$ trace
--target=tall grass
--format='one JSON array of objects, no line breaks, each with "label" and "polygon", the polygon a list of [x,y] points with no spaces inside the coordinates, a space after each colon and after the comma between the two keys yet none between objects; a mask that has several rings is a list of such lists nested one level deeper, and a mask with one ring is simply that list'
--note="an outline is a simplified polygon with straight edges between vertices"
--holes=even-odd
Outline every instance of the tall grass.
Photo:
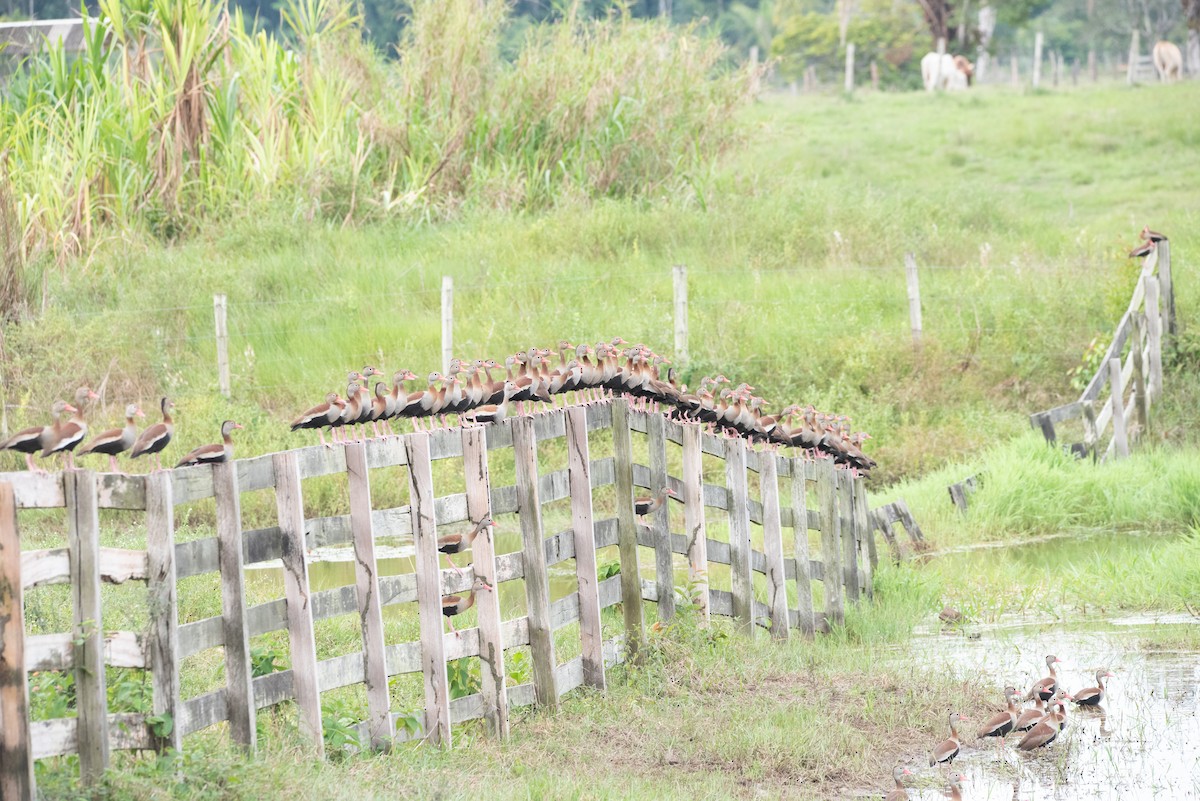
[{"label": "tall grass", "polygon": [[621,15],[599,22],[568,15],[559,23],[532,29],[514,64],[500,59],[499,47],[509,8],[503,0],[416,0],[395,65],[363,43],[350,0],[287,0],[282,11],[287,41],[258,30],[219,0],[102,0],[96,20],[85,24],[85,48],[74,58],[56,46],[26,62],[0,106],[0,153],[4,151],[26,259],[50,252],[61,259],[85,253],[103,236],[146,230],[172,239],[209,219],[225,219],[274,203],[308,219],[441,218],[467,203],[512,210],[548,206],[562,196],[627,196],[658,191],[704,165],[734,137],[733,112],[747,99],[747,75],[720,69],[721,45],[696,33]]}]

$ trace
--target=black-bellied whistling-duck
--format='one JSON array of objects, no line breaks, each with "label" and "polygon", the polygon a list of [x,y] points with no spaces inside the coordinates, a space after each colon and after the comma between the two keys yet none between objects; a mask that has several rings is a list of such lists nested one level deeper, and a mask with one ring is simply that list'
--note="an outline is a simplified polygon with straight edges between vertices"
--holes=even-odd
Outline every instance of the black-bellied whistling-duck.
[{"label": "black-bellied whistling-duck", "polygon": [[191,465],[225,463],[233,458],[233,442],[231,436],[233,430],[242,429],[243,426],[231,420],[227,420],[222,423],[220,431],[223,439],[222,443],[203,445],[191,451],[178,462],[176,468]]},{"label": "black-bellied whistling-duck", "polygon": [[1034,684],[1022,700],[1031,700],[1036,697],[1048,702],[1054,694],[1058,686],[1057,675],[1055,666],[1063,661],[1054,655],[1047,655],[1045,661],[1049,670],[1050,675],[1040,680]]},{"label": "black-bellied whistling-duck", "polygon": [[365,441],[365,424],[372,421],[373,406],[369,380],[372,376],[382,376],[384,372],[372,366],[365,366],[360,373],[362,382],[358,392],[358,418],[349,422],[356,425],[360,441]]},{"label": "black-bellied whistling-duck", "polygon": [[89,402],[100,397],[88,387],[80,387],[75,394],[75,410],[69,420],[58,428],[55,434],[46,443],[41,456],[46,458],[56,453],[65,453],[65,469],[75,470],[74,457],[74,450],[86,437],[88,426],[84,418],[84,413]]},{"label": "black-bellied whistling-duck", "polygon": [[1048,745],[1055,740],[1059,733],[1065,726],[1066,710],[1064,700],[1073,700],[1073,696],[1060,688],[1054,695],[1052,701],[1048,706],[1047,714],[1022,737],[1017,746],[1020,750],[1031,751]]},{"label": "black-bellied whistling-duck", "polygon": [[941,621],[947,624],[957,624],[965,621],[965,616],[961,611],[947,604],[943,607],[938,616]]},{"label": "black-bellied whistling-duck", "polygon": [[32,455],[41,450],[50,442],[57,438],[63,424],[61,418],[64,413],[76,411],[75,407],[63,400],[57,400],[51,405],[52,421],[51,425],[30,427],[16,433],[0,444],[0,450],[14,450],[24,454],[28,471],[44,476],[48,472],[33,463]]},{"label": "black-bellied whistling-duck", "polygon": [[1157,243],[1168,239],[1166,235],[1149,229],[1148,226],[1144,226],[1141,232],[1142,239],[1148,241]]},{"label": "black-bellied whistling-duck", "polygon": [[325,402],[309,409],[296,418],[291,425],[291,432],[303,429],[314,429],[318,431],[321,444],[329,448],[332,444],[325,442],[322,429],[333,425],[340,417],[344,404],[337,393],[327,393]]},{"label": "black-bellied whistling-duck", "polygon": [[977,739],[988,737],[1002,738],[1012,731],[1019,714],[1017,703],[1019,695],[1013,687],[1007,687],[1005,693],[1007,707],[1005,711],[998,713],[987,720],[977,734]]},{"label": "black-bellied whistling-duck", "polygon": [[388,397],[385,412],[385,425],[390,435],[395,433],[390,421],[395,418],[404,416],[409,403],[412,399],[413,393],[409,393],[405,387],[404,382],[417,379],[417,375],[410,370],[405,369],[397,372],[393,375],[393,385],[390,396]]},{"label": "black-bellied whistling-duck", "polygon": [[1014,731],[1025,732],[1029,730],[1041,720],[1046,715],[1046,707],[1044,702],[1039,698],[1034,699],[1034,706],[1023,710],[1018,717],[1014,725]]},{"label": "black-bellied whistling-duck", "polygon": [[884,801],[907,801],[909,796],[903,784],[902,779],[903,776],[910,776],[914,773],[905,766],[898,764],[894,767],[892,775],[895,783],[894,788],[885,797]]},{"label": "black-bellied whistling-duck", "polygon": [[473,606],[476,601],[476,594],[481,590],[492,590],[492,586],[487,583],[483,578],[477,576],[470,590],[466,596],[452,595],[442,597],[442,612],[451,631],[455,631],[451,618],[464,612]]},{"label": "black-bellied whistling-duck", "polygon": [[945,795],[949,801],[962,801],[962,786],[967,780],[965,775],[959,772],[952,772],[947,776],[948,784]]},{"label": "black-bellied whistling-duck", "polygon": [[[427,377],[427,389],[423,391],[416,391],[409,395],[408,402],[402,416],[412,418],[414,431],[422,430],[417,420],[427,417],[432,418],[441,408],[446,390],[448,379],[437,372],[430,372]],[[439,388],[435,385],[439,382],[443,382],[443,386]]]},{"label": "black-bellied whistling-duck", "polygon": [[160,407],[163,418],[162,422],[153,425],[144,430],[135,443],[130,453],[130,458],[137,458],[145,454],[152,454],[155,458],[157,470],[162,470],[161,461],[161,452],[170,441],[173,435],[173,420],[169,411],[176,405],[167,397],[163,397],[160,402]]},{"label": "black-bellied whistling-duck", "polygon": [[952,764],[953,760],[959,753],[961,746],[957,727],[959,723],[964,721],[969,722],[968,718],[963,717],[957,712],[951,711],[948,716],[949,725],[951,734],[949,738],[941,742],[930,752],[929,765],[932,767],[940,763]]},{"label": "black-bellied whistling-duck", "polygon": [[381,421],[386,422],[386,415],[390,390],[384,382],[376,382],[368,418],[376,438],[381,437],[379,425]]},{"label": "black-bellied whistling-duck", "polygon": [[666,501],[666,497],[678,497],[674,490],[667,487],[662,487],[654,497],[646,496],[635,498],[634,505],[635,514],[640,517],[645,517],[659,510]]},{"label": "black-bellied whistling-duck", "polygon": [[452,554],[461,553],[471,548],[478,535],[488,528],[495,529],[496,525],[490,517],[483,517],[469,532],[451,534],[440,537],[437,541],[438,550],[447,555],[447,561],[460,575],[463,571],[453,562]]},{"label": "black-bellied whistling-duck", "polygon": [[1140,245],[1131,249],[1128,254],[1129,258],[1133,258],[1146,257],[1155,250],[1157,246],[1157,242],[1153,240],[1147,240]]},{"label": "black-bellied whistling-duck", "polygon": [[1094,706],[1100,705],[1103,701],[1105,693],[1104,678],[1115,678],[1115,674],[1104,668],[1102,668],[1096,671],[1096,676],[1097,686],[1083,689],[1074,694],[1074,700],[1077,705]]},{"label": "black-bellied whistling-duck", "polygon": [[126,424],[124,428],[116,428],[105,431],[99,434],[87,443],[79,452],[79,456],[91,454],[104,454],[109,456],[111,472],[121,473],[115,456],[129,450],[137,439],[137,430],[135,419],[139,417],[144,418],[144,413],[137,404],[128,404],[125,413]]},{"label": "black-bellied whistling-duck", "polygon": [[504,390],[500,403],[480,405],[464,415],[464,419],[476,424],[497,424],[506,419],[508,402],[512,395],[516,393],[517,388],[514,382],[507,381]]}]

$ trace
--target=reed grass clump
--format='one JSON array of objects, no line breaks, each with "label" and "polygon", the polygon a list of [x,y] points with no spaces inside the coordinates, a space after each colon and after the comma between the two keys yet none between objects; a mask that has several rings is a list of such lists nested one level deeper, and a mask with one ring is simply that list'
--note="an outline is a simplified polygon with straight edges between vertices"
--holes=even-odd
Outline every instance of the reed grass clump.
[{"label": "reed grass clump", "polygon": [[417,0],[394,62],[363,42],[353,4],[346,0],[288,0],[283,9],[284,39],[259,30],[220,0],[101,0],[97,17],[85,24],[86,46],[75,56],[54,47],[25,61],[0,103],[0,142],[24,260],[51,253],[61,260],[86,253],[103,237],[147,233],[171,240],[209,222],[277,206],[300,218],[354,222],[380,218],[443,219],[465,205],[509,210],[547,207],[564,199],[643,195],[686,183],[735,137],[733,113],[747,98],[748,76],[721,68],[722,46],[694,32],[620,16],[588,21],[570,12],[559,22],[532,28],[514,63],[503,60],[499,48],[509,11],[503,0]]}]

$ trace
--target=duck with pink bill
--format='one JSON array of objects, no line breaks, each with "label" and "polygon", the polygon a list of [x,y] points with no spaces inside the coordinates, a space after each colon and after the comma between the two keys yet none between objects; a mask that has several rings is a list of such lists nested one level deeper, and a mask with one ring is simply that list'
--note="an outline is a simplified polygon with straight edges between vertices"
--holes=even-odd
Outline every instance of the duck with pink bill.
[{"label": "duck with pink bill", "polygon": [[137,429],[135,418],[145,418],[144,413],[137,404],[128,404],[125,413],[126,425],[122,428],[116,428],[105,431],[99,434],[87,443],[79,452],[79,456],[94,454],[102,454],[109,456],[111,472],[116,473],[121,473],[115,456],[130,450],[137,438]]}]

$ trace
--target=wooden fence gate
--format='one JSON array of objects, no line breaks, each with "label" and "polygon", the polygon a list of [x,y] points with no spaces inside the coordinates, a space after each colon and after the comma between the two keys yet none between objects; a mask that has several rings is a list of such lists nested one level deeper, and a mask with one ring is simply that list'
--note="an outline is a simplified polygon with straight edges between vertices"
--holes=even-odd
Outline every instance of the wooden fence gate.
[{"label": "wooden fence gate", "polygon": [[[795,629],[805,635],[842,623],[845,604],[869,595],[876,556],[862,480],[832,463],[751,450],[743,440],[725,440],[618,400],[507,420],[496,426],[454,429],[324,448],[310,447],[224,464],[130,476],[83,471],[46,476],[18,472],[0,476],[0,793],[5,800],[35,798],[34,762],[76,753],[83,783],[94,782],[109,765],[111,750],[183,749],[186,737],[223,721],[232,740],[253,752],[257,710],[294,701],[299,732],[317,756],[324,753],[322,693],[362,684],[366,701],[357,725],[361,744],[379,747],[417,736],[449,747],[454,726],[481,717],[496,737],[507,733],[510,708],[532,704],[553,707],[563,694],[583,685],[604,689],[606,667],[636,655],[644,645],[647,610],[666,622],[676,613],[678,573],[686,569],[698,615],[730,615],[748,635],[761,626],[783,640]],[[473,571],[441,569],[436,541],[439,526],[516,513],[523,547],[499,554],[489,536],[479,536],[472,549]],[[73,631],[31,634],[23,617],[23,594],[57,583],[70,583]],[[56,671],[74,675],[74,716],[31,720],[28,676],[33,671]],[[142,631],[108,631],[102,584],[145,581],[145,627]],[[355,584],[314,592],[309,581],[312,548],[342,544],[354,552]],[[109,713],[106,679],[113,668],[146,670],[154,692],[150,709]],[[17,518],[65,509],[67,547],[21,551]],[[338,615],[358,615],[362,649],[318,661],[314,625]],[[478,625],[457,634],[444,634],[441,597],[471,587],[474,572],[496,589],[478,593]],[[190,577],[219,575],[220,615],[180,622],[179,584]],[[423,719],[415,732],[400,726],[389,695],[389,678],[407,672],[424,676]],[[222,686],[185,698],[180,683],[185,659],[218,646],[224,654]],[[343,474],[349,515],[305,517],[304,482]],[[100,511],[127,510],[145,525],[145,550],[104,547]],[[683,534],[671,532],[666,506],[640,525],[633,510],[635,487],[675,489],[682,509]],[[371,503],[371,471],[400,467],[407,475],[408,506],[377,510]],[[250,606],[246,600],[246,566],[265,562],[282,564],[283,597]],[[250,640],[270,632],[287,632],[288,669],[254,676]],[[209,498],[216,511],[211,536],[176,542],[176,509]],[[375,544],[380,537],[412,538],[414,571],[381,577]],[[386,606],[417,603],[420,640],[390,643],[383,626]],[[277,525],[243,531],[242,495],[265,490],[274,493]],[[480,658],[480,692],[451,699],[447,661]],[[504,620],[499,602],[499,584],[523,581],[526,614]],[[505,670],[505,652],[528,647],[532,681],[511,685]],[[560,663],[555,656],[555,631],[577,622],[581,656]],[[576,589],[553,599],[548,569],[573,558]],[[464,493],[436,495],[434,464],[444,461],[461,474]],[[570,528],[546,537],[543,506],[569,500]],[[489,475],[489,455],[499,450],[514,464],[515,485],[495,486]],[[566,470],[538,471],[541,443],[566,450]],[[620,573],[599,579],[596,553],[616,547]],[[606,638],[601,611],[619,603],[622,620]],[[724,472],[724,484],[705,483],[704,457],[710,457],[709,474]],[[714,586],[713,566],[729,571],[728,588]],[[635,434],[648,455],[648,464],[634,463]],[[611,448],[611,457],[591,458],[591,447]]]}]

